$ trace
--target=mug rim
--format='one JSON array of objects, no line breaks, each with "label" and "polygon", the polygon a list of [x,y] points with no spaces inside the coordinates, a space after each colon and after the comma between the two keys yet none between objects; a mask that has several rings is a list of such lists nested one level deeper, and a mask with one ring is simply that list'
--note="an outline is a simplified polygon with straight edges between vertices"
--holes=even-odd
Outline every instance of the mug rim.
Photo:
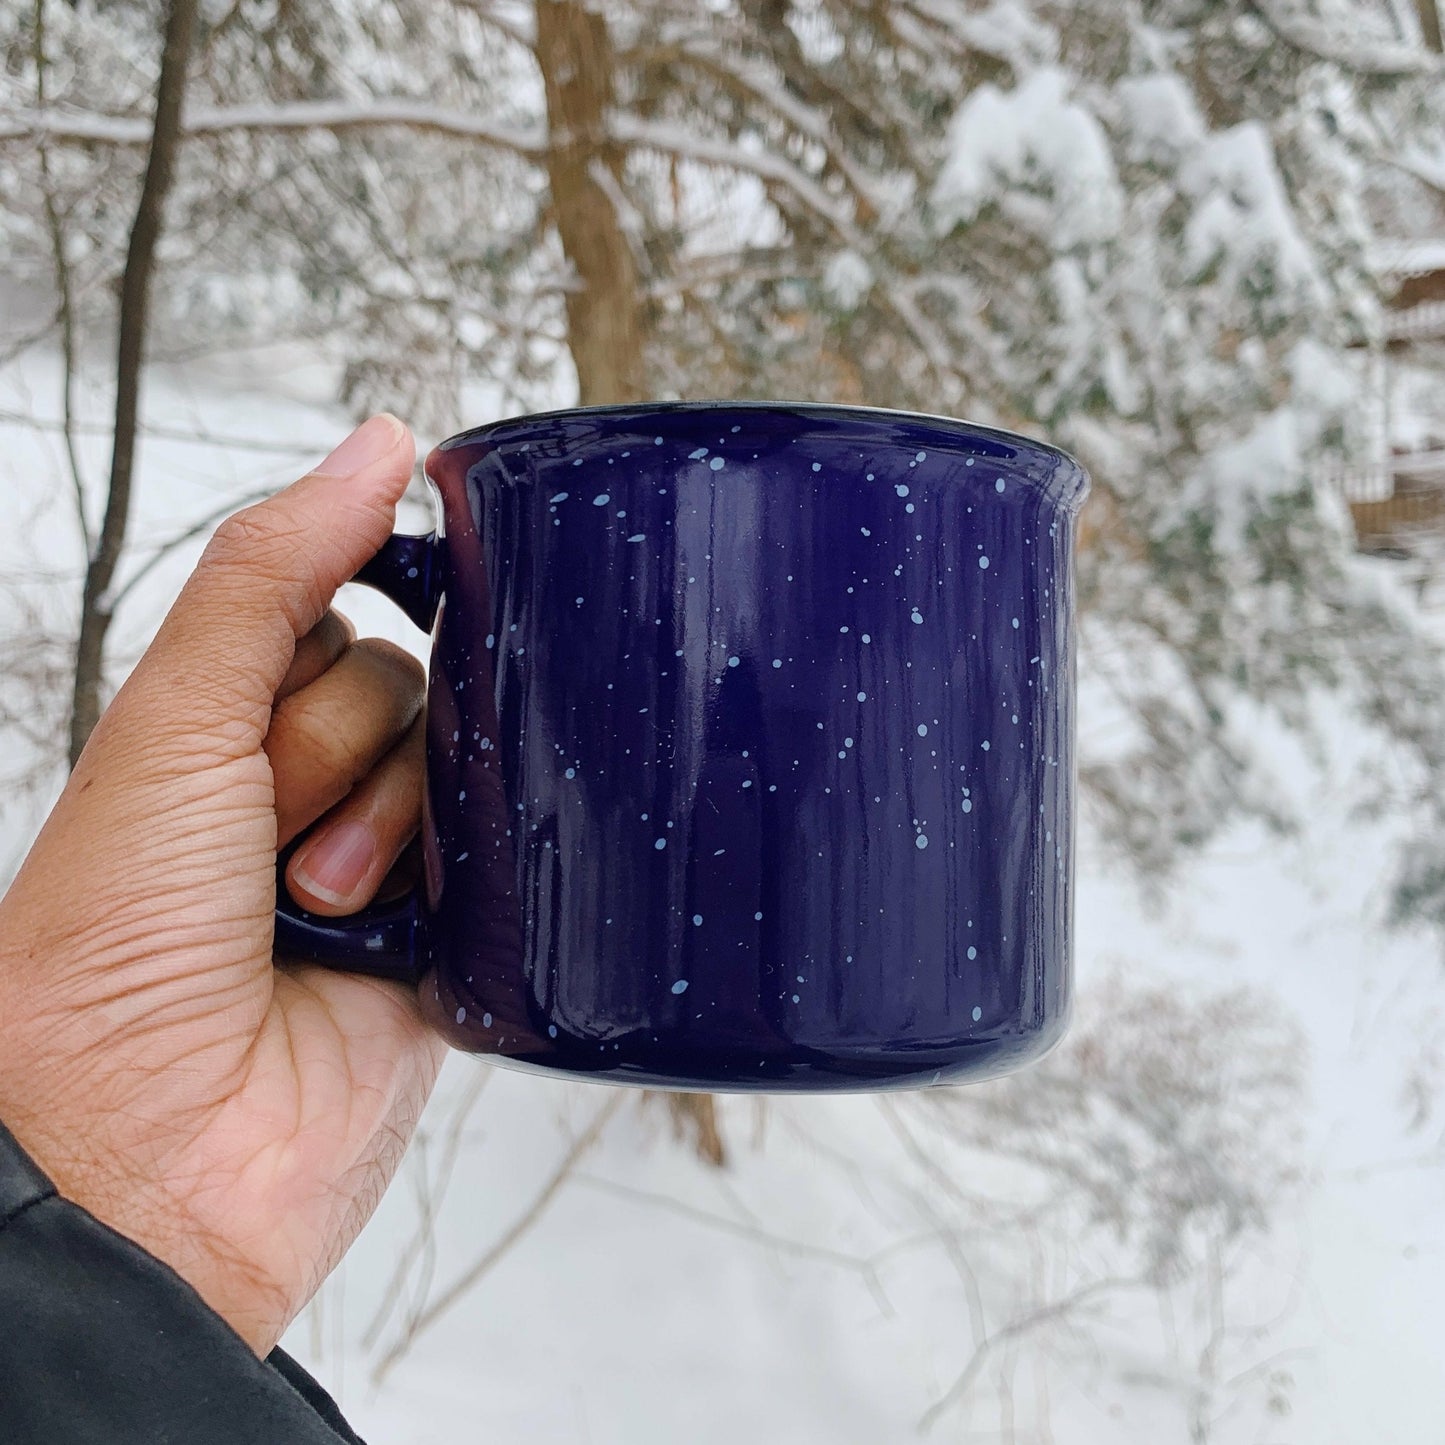
[{"label": "mug rim", "polygon": [[554,421],[565,418],[616,417],[687,413],[706,414],[722,411],[780,414],[801,413],[871,421],[883,419],[921,424],[953,434],[996,439],[1053,457],[1071,470],[1074,487],[1070,502],[1080,504],[1092,485],[1089,472],[1076,457],[1058,446],[1018,432],[947,415],[872,406],[813,401],[704,399],[644,401],[555,408],[503,417],[462,430],[437,443],[433,452],[444,453],[485,440],[488,434],[507,428]]}]

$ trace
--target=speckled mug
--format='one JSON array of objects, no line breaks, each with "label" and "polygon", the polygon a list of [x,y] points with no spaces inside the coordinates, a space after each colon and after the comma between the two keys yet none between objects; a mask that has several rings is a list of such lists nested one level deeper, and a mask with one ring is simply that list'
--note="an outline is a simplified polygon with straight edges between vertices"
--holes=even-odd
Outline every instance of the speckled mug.
[{"label": "speckled mug", "polygon": [[360,574],[434,634],[428,700],[423,882],[412,896],[344,920],[323,920],[279,899],[277,949],[331,965],[417,981],[427,1016],[452,1045],[517,1066],[618,1083],[706,1090],[858,1090],[946,1083],[995,1075],[1039,1057],[1061,1036],[1069,1013],[1073,738],[1072,525],[1088,479],[1069,456],[1030,439],[942,418],[806,404],[664,403],[567,411],[497,422],[444,441],[425,462],[442,518],[434,535],[394,538]]}]

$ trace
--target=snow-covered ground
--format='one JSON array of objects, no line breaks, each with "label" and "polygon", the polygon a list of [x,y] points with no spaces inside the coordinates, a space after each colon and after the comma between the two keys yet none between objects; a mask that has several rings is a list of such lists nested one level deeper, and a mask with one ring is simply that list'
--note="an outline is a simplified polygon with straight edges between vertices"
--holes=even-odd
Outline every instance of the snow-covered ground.
[{"label": "snow-covered ground", "polygon": [[[508,1074],[460,1057],[451,1059],[419,1144],[374,1222],[284,1342],[318,1373],[373,1445],[568,1441],[584,1445],[737,1445],[886,1445],[918,1438],[919,1421],[964,1367],[975,1345],[961,1279],[918,1229],[931,1200],[900,1168],[897,1141],[873,1098],[723,1101],[731,1165],[711,1171],[671,1137],[664,1109],[616,1092]],[[1312,1051],[1303,1145],[1309,1176],[1230,1281],[1221,1345],[1212,1428],[1192,1435],[1188,1382],[1165,1368],[1171,1322],[1151,1301],[1039,1348],[997,1349],[964,1402],[940,1415],[928,1438],[1094,1445],[1125,1441],[1432,1445],[1445,1412],[1437,1323],[1445,1298],[1445,1159],[1438,1120],[1412,1130],[1407,1083],[1445,1037],[1445,983],[1438,940],[1386,933],[1376,921],[1392,823],[1352,820],[1347,801],[1280,746],[1283,783],[1306,800],[1304,832],[1287,843],[1239,828],[1190,865],[1154,906],[1084,837],[1079,882],[1079,990],[1118,972],[1194,991],[1240,983],[1266,990],[1303,1027]],[[143,446],[137,556],[231,498],[282,480],[328,449],[345,423],[324,401],[332,378],[304,359],[279,356],[154,373],[145,400],[152,431]],[[48,570],[54,579],[28,594],[44,621],[62,629],[77,561],[58,434],[17,418],[58,417],[55,361],[42,355],[0,375],[0,578]],[[122,614],[117,652],[139,648],[199,541],[152,572]],[[428,1277],[432,1301],[492,1251],[495,1262],[388,1367],[418,1277]],[[417,646],[421,639],[382,601],[360,592],[344,604],[363,626]],[[374,1339],[367,1332],[425,1214],[434,1226]],[[602,1131],[550,1196],[548,1182],[606,1108]],[[5,835],[17,839],[33,820],[35,804],[11,803]],[[1370,766],[1342,729],[1332,767]],[[83,450],[94,477],[107,455],[98,431]],[[0,590],[0,637],[15,618]]]}]

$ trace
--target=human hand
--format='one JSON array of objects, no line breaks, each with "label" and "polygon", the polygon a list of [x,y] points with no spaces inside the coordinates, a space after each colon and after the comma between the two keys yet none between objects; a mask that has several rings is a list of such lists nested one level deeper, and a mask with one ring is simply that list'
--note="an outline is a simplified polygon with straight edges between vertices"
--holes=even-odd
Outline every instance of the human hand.
[{"label": "human hand", "polygon": [[322,818],[287,870],[292,894],[315,913],[349,914],[369,901],[418,824],[421,797],[423,669],[388,643],[357,641],[329,601],[387,537],[414,460],[413,441],[395,418],[375,417],[299,483],[223,523],[146,653],[103,717],[0,909],[0,1116],[64,1194],[169,1264],[263,1356],[334,1266],[378,1204],[432,1087],[445,1047],[424,1027],[413,990],[393,982],[272,961],[276,849]]}]

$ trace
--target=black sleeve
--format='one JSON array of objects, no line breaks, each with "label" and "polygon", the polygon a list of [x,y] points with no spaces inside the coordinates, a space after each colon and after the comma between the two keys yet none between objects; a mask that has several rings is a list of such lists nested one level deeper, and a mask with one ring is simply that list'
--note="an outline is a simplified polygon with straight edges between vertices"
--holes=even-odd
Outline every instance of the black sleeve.
[{"label": "black sleeve", "polygon": [[0,1441],[7,1445],[223,1445],[363,1445],[320,1385],[279,1349],[263,1362],[175,1271],[62,1197],[0,1123]]}]

